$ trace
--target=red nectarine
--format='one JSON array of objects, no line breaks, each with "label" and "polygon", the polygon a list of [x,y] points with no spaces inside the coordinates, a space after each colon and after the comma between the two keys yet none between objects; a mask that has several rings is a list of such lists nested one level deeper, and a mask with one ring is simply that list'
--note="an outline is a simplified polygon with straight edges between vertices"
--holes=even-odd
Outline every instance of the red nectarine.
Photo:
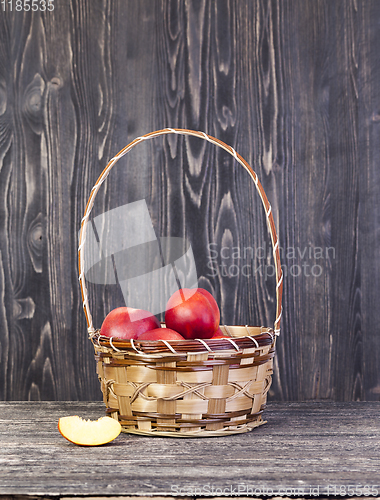
[{"label": "red nectarine", "polygon": [[58,430],[67,440],[75,444],[85,446],[93,446],[106,444],[115,439],[121,433],[121,426],[118,421],[110,417],[105,416],[95,421],[85,420],[77,416],[70,416],[66,417],[60,417],[58,424]]},{"label": "red nectarine", "polygon": [[120,308],[113,309],[105,318],[101,327],[100,334],[109,337],[117,337],[123,339],[136,339],[141,334],[153,329],[160,328],[160,324],[157,318],[149,312],[141,309],[136,309],[128,307],[118,307]]},{"label": "red nectarine", "polygon": [[138,341],[143,340],[184,340],[184,337],[177,332],[171,329],[167,328],[158,328],[150,331],[148,331],[142,334],[137,338]]},{"label": "red nectarine", "polygon": [[217,330],[216,330],[214,334],[211,338],[213,339],[218,338],[227,338],[227,335],[224,334],[221,329],[220,326],[219,326]]},{"label": "red nectarine", "polygon": [[166,326],[178,332],[186,339],[190,339],[199,338],[204,339],[211,338],[219,326],[220,316],[220,312],[217,303],[210,293],[202,289],[188,289],[184,288],[177,291],[171,296],[167,304],[165,315],[165,320]]}]

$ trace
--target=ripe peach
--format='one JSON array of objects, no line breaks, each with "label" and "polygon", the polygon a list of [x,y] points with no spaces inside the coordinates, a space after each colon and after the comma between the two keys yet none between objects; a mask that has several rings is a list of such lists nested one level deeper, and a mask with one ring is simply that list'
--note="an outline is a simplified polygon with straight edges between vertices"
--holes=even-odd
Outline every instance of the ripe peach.
[{"label": "ripe peach", "polygon": [[79,416],[69,416],[67,417],[60,417],[58,424],[58,429],[62,436],[74,444],[85,446],[93,446],[105,444],[115,439],[121,433],[121,426],[118,421],[110,417],[102,417],[95,421],[81,419]]},{"label": "ripe peach", "polygon": [[219,326],[220,316],[220,312],[217,303],[211,294],[205,290],[201,289],[188,289],[184,288],[177,291],[171,296],[166,306],[165,319],[166,326],[180,333],[186,339],[190,339],[199,338],[204,339],[211,338]]},{"label": "ripe peach", "polygon": [[146,332],[140,335],[137,339],[138,341],[143,340],[184,340],[184,337],[177,332],[171,329],[167,328],[158,328],[153,330]]},{"label": "ripe peach", "polygon": [[214,312],[215,317],[217,317],[219,318],[218,323],[219,325],[220,317],[220,311],[217,303],[212,294],[207,291],[207,290],[200,288],[198,288],[197,291],[205,296],[209,301],[211,305]]},{"label": "ripe peach", "polygon": [[120,308],[113,309],[105,318],[101,327],[100,334],[109,337],[117,337],[123,339],[136,339],[141,334],[153,329],[160,328],[160,324],[157,318],[149,312],[141,309],[136,309],[128,307],[118,307]]}]

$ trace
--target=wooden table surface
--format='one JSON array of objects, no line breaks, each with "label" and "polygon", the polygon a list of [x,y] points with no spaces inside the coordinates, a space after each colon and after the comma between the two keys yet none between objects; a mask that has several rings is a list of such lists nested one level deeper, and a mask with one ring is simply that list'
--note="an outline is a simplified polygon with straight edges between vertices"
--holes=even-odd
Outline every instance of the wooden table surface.
[{"label": "wooden table surface", "polygon": [[94,419],[104,415],[104,404],[95,402],[0,402],[0,496],[59,497],[137,496],[218,497],[222,496],[295,497],[380,497],[380,402],[333,403],[329,402],[269,403],[265,413],[267,424],[247,434],[222,437],[190,439],[154,438],[123,434],[111,443],[100,447],[80,447],[66,441],[57,431],[58,417],[77,414],[83,417]]}]

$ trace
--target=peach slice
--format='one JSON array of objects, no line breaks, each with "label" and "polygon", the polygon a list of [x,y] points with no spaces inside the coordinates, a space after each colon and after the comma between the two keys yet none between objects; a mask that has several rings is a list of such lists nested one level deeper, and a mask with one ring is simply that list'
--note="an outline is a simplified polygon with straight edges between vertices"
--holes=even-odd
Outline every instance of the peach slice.
[{"label": "peach slice", "polygon": [[69,416],[65,417],[60,417],[58,424],[58,429],[62,436],[74,444],[85,446],[93,446],[102,445],[110,442],[116,438],[121,432],[121,426],[119,422],[113,418],[109,417],[102,417],[97,420],[85,420],[78,416]]}]

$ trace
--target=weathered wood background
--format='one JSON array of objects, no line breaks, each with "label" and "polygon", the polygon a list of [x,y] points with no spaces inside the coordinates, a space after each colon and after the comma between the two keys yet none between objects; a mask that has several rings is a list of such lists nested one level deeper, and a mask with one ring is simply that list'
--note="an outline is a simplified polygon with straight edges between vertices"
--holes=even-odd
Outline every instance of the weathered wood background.
[{"label": "weathered wood background", "polygon": [[3,500],[38,500],[111,499],[201,500],[207,498],[263,498],[283,500],[289,499],[334,498],[358,500],[377,499],[379,491],[378,474],[380,463],[380,450],[378,444],[380,439],[379,402],[272,402],[265,412],[268,424],[246,434],[213,438],[191,439],[153,438],[122,433],[109,445],[88,447],[76,446],[66,441],[57,430],[58,418],[72,414],[93,419],[98,418],[105,406],[99,402],[0,402],[0,426],[2,465],[0,469],[0,493]]},{"label": "weathered wood background", "polygon": [[[91,346],[87,338],[77,278],[77,232],[90,190],[108,160],[134,138],[167,126],[205,131],[236,148],[258,174],[271,203],[279,236],[285,275],[282,326],[270,399],[275,400],[378,400],[380,396],[380,202],[380,1],[370,0],[54,0],[54,11],[30,12],[10,10],[10,2],[0,4],[0,400],[97,400],[101,398]],[[261,254],[252,262],[237,253],[249,247],[262,249],[269,245],[262,208],[245,172],[230,160],[196,140],[187,141],[171,136],[134,154],[116,167],[97,199],[97,213],[146,196],[162,234],[187,237],[193,245],[201,285],[213,292],[221,308],[223,322],[274,325],[274,287],[269,260]],[[91,297],[98,320],[118,298],[94,286]],[[217,274],[208,267],[211,241],[215,243]],[[242,271],[244,264],[253,271],[248,279]]]}]

